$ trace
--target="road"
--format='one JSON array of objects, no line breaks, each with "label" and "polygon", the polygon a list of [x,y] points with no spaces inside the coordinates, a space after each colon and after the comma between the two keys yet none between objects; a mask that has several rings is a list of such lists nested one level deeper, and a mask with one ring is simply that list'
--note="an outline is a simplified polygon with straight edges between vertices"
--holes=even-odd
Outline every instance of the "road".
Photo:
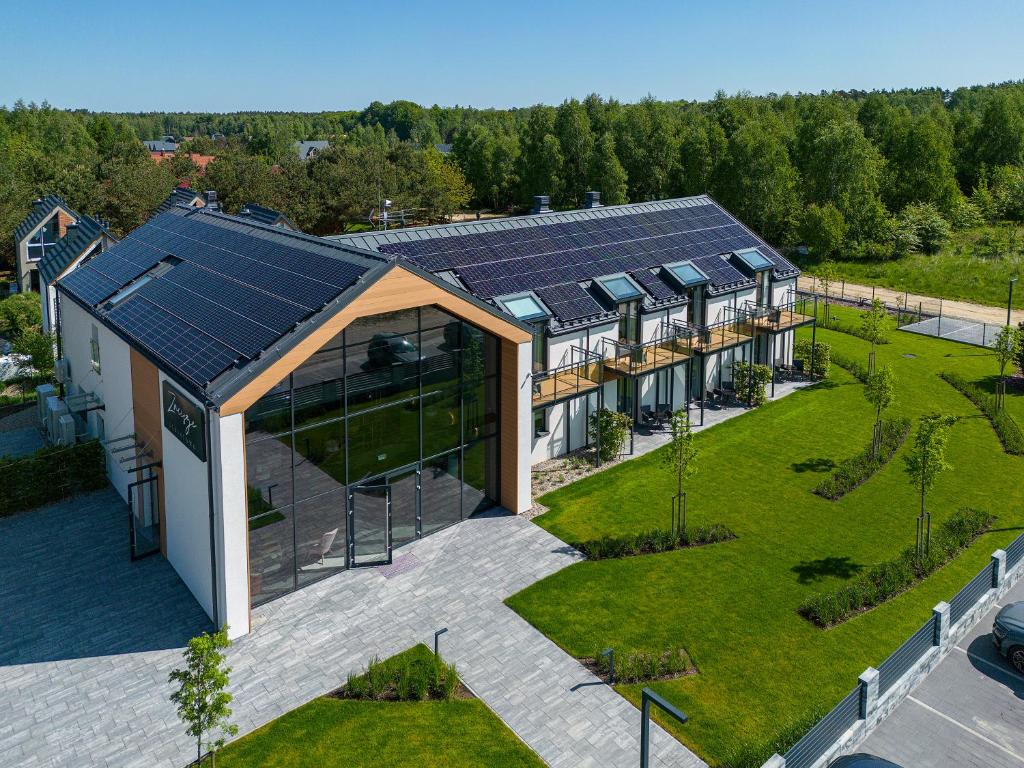
[{"label": "road", "polygon": [[917,688],[913,691],[867,739],[858,751],[884,757],[906,768],[946,768],[953,766],[968,768],[1024,768],[1024,676],[1015,672],[997,652],[990,637],[993,618],[1003,604],[1024,600],[1024,580],[1020,580],[1004,597]]},{"label": "road", "polygon": [[[920,303],[927,310],[936,312],[941,301],[943,314],[953,317],[1000,325],[1006,324],[1006,309],[969,302],[950,300],[893,290],[888,288],[862,285],[847,282],[837,281],[830,289],[830,295],[840,295],[844,298],[864,298],[868,300],[875,296],[890,305],[908,306],[913,310]],[[798,277],[798,289],[805,291],[814,291],[819,287],[816,278],[805,274]],[[1013,323],[1024,322],[1024,310],[1014,310],[1012,314]]]}]

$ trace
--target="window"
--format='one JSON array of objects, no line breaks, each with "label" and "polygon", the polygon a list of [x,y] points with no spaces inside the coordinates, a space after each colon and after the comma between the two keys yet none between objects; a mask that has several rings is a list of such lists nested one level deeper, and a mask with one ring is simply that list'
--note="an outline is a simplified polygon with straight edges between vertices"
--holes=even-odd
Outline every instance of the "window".
[{"label": "window", "polygon": [[522,320],[527,320],[539,317],[546,317],[548,314],[540,305],[537,299],[528,294],[523,296],[507,299],[503,302],[507,311],[515,317]]},{"label": "window", "polygon": [[634,344],[640,342],[639,300],[618,304],[617,309],[620,315],[619,322],[619,341],[625,343]]},{"label": "window", "polygon": [[548,324],[546,323],[535,323],[534,328],[532,346],[532,356],[533,372],[541,372],[547,370],[548,366],[547,341],[545,335],[545,330]]},{"label": "window", "polygon": [[540,437],[548,434],[548,408],[541,408],[533,412],[534,428],[534,437]]},{"label": "window", "polygon": [[55,214],[27,244],[27,260],[30,262],[37,262],[42,260],[45,254],[57,241],[57,217]]},{"label": "window", "polygon": [[91,366],[96,373],[101,373],[101,363],[98,330],[97,326],[93,325],[91,330],[90,351]]},{"label": "window", "polygon": [[706,325],[704,293],[703,285],[689,289],[689,303],[687,307],[687,322],[691,325]]},{"label": "window", "polygon": [[617,275],[598,279],[598,282],[611,297],[616,302],[640,298],[643,294],[639,288],[631,279],[624,275]]},{"label": "window", "polygon": [[683,286],[688,288],[700,284],[708,282],[708,278],[697,268],[690,261],[672,265],[666,265],[666,268],[677,281]]},{"label": "window", "polygon": [[770,269],[774,264],[756,248],[752,248],[736,252],[737,257],[753,272]]},{"label": "window", "polygon": [[756,297],[756,303],[758,307],[764,307],[770,305],[770,298],[771,294],[770,289],[770,272],[766,270],[757,274]]}]

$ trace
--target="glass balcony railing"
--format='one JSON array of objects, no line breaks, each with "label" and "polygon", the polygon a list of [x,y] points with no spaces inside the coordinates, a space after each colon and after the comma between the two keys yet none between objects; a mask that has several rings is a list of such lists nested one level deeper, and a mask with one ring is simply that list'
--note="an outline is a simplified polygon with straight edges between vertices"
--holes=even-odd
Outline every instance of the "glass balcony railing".
[{"label": "glass balcony railing", "polygon": [[684,362],[693,356],[694,335],[687,327],[663,326],[656,339],[636,344],[617,342],[608,339],[604,339],[604,365],[613,375],[637,376],[646,374]]}]

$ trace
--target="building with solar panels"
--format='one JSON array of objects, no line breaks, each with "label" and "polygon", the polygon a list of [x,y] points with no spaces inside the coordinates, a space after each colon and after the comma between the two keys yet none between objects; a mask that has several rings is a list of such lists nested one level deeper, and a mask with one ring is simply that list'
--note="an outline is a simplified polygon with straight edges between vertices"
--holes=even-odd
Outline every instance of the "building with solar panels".
[{"label": "building with solar panels", "polygon": [[517,515],[530,508],[531,465],[588,444],[587,417],[599,407],[619,409],[641,423],[653,414],[703,406],[709,391],[728,387],[736,360],[791,361],[793,327],[808,320],[792,311],[796,268],[712,200],[702,197],[602,208],[593,194],[584,210],[327,238],[309,236],[248,216],[229,216],[213,207],[173,206],[56,281],[65,406],[81,435],[102,440],[111,482],[128,504],[131,557],[163,554],[217,624],[230,624],[233,636],[248,632],[252,608],[349,568],[390,564],[394,549],[499,504]]}]

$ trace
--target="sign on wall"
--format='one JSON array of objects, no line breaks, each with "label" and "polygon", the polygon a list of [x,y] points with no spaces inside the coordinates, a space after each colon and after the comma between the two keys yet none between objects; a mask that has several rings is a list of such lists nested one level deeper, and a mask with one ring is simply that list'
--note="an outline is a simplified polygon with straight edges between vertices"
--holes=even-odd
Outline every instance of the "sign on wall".
[{"label": "sign on wall", "polygon": [[194,454],[202,461],[206,462],[206,450],[204,420],[205,412],[197,406],[167,381],[162,384],[163,408],[163,422],[165,427]]}]

